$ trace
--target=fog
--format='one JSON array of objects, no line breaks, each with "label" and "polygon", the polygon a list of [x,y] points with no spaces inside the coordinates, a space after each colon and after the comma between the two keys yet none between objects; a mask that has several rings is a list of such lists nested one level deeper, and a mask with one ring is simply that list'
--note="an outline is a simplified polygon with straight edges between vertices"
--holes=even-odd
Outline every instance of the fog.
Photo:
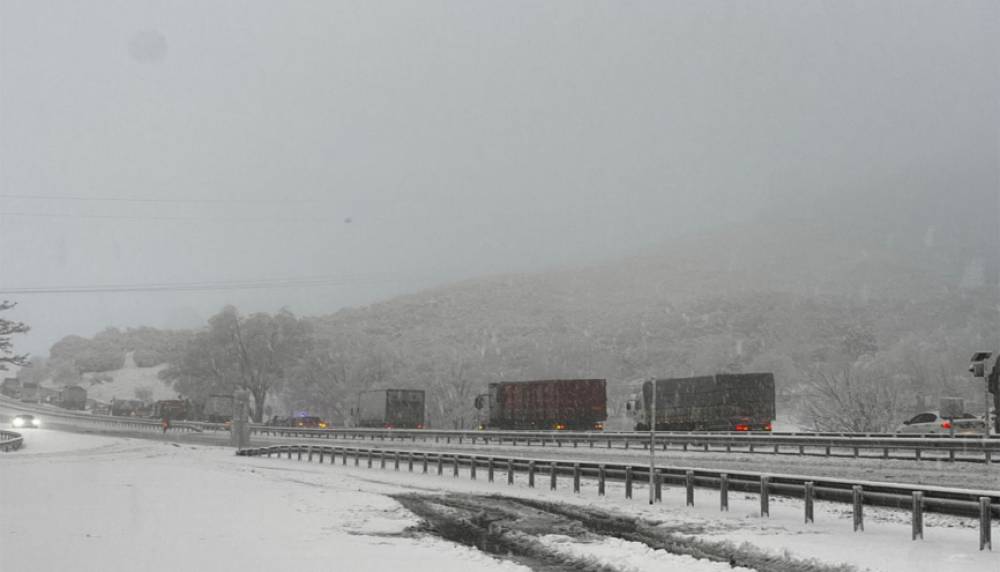
[{"label": "fog", "polygon": [[[16,341],[19,349],[43,355],[64,334],[90,334],[108,326],[195,327],[228,302],[245,311],[288,309],[304,315],[321,314],[471,277],[599,263],[730,224],[795,219],[836,225],[865,216],[888,232],[901,221],[971,233],[971,249],[992,256],[996,245],[1000,7],[994,2],[571,2],[43,2],[6,0],[0,4],[0,296],[20,302],[11,314],[34,328]],[[154,292],[29,293],[39,289],[88,289],[98,285]]]}]

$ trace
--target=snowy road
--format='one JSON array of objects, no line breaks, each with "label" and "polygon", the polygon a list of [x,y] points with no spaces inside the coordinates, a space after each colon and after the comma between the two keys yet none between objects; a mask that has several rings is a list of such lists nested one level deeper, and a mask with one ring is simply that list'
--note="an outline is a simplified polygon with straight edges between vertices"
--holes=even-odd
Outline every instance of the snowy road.
[{"label": "snowy road", "polygon": [[[503,494],[510,499],[552,503],[587,511],[608,511],[645,521],[666,534],[739,552],[741,543],[779,558],[812,559],[831,564],[845,563],[877,570],[933,571],[952,570],[996,570],[1000,565],[1000,555],[976,551],[976,531],[947,521],[929,523],[925,542],[911,542],[906,517],[887,512],[869,517],[864,534],[853,534],[845,507],[818,503],[816,525],[801,525],[801,506],[774,501],[771,520],[755,518],[756,499],[736,495],[730,513],[720,513],[710,502],[687,508],[676,489],[665,491],[664,503],[651,508],[641,500],[623,501],[621,491],[609,486],[608,497],[597,497],[591,489],[579,495],[447,477],[272,459],[234,457],[230,449],[187,443],[77,434],[43,430],[27,432],[26,449],[0,456],[0,563],[3,569],[56,570],[70,565],[77,570],[251,570],[317,567],[347,570],[513,570],[526,568],[443,538],[417,525],[421,520],[392,496],[413,495],[428,511],[447,506],[479,515],[478,502],[510,514],[510,500],[490,500],[483,495]],[[730,565],[692,559],[619,537],[577,531],[571,518],[525,540],[546,553],[599,570],[731,570]],[[444,491],[463,493],[462,498],[440,495]]]}]

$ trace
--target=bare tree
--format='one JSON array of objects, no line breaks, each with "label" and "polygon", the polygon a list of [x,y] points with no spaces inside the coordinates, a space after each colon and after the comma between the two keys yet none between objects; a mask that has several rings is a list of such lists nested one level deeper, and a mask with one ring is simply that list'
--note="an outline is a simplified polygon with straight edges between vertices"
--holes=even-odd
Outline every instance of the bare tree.
[{"label": "bare tree", "polygon": [[235,388],[247,389],[253,397],[252,418],[258,422],[262,421],[268,395],[278,390],[290,371],[307,352],[312,342],[309,325],[285,310],[273,315],[258,313],[243,318],[233,306],[228,306],[210,319],[208,329],[200,333],[190,342],[171,368],[163,372],[163,378],[174,382],[175,387],[191,396],[218,391],[230,391]]},{"label": "bare tree", "polygon": [[875,363],[868,362],[833,370],[816,369],[810,375],[807,385],[807,397],[804,407],[807,422],[817,431],[874,432],[887,432],[893,430],[904,416],[904,390],[900,379],[887,374],[886,370]]},{"label": "bare tree", "polygon": [[[11,336],[15,334],[22,334],[29,331],[29,327],[23,323],[0,318],[0,371],[7,370],[7,364],[19,366],[23,366],[27,364],[28,358],[28,354],[14,354]],[[0,312],[9,310],[17,305],[4,299],[0,304]]]}]

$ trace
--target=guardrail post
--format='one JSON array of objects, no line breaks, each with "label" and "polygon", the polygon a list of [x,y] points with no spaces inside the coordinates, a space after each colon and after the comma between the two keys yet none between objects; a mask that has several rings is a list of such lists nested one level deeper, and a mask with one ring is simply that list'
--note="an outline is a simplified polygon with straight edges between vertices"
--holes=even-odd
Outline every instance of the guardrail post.
[{"label": "guardrail post", "polygon": [[863,512],[863,488],[859,485],[852,486],[853,521],[854,531],[864,531]]},{"label": "guardrail post", "polygon": [[529,488],[534,488],[535,480],[535,461],[530,461],[528,471],[529,475]]},{"label": "guardrail post", "polygon": [[991,451],[987,450],[986,450],[984,454],[985,456],[985,462],[988,467],[992,462],[992,456]]},{"label": "guardrail post", "polygon": [[508,459],[507,464],[507,481],[508,485],[513,485],[514,481],[514,462],[512,459]]},{"label": "guardrail post", "polygon": [[428,473],[428,460],[429,462],[428,456],[425,452],[422,456],[422,471],[423,475]]},{"label": "guardrail post", "polygon": [[921,449],[917,448],[915,450],[915,459],[918,461],[922,460],[922,454]]},{"label": "guardrail post", "polygon": [[763,474],[760,478],[760,511],[761,517],[769,517],[769,476]]},{"label": "guardrail post", "polygon": [[889,459],[889,449],[888,447],[884,447],[883,450],[883,459]]},{"label": "guardrail post", "polygon": [[952,450],[949,450],[949,462],[954,462],[955,460],[955,453],[954,449],[950,449]]},{"label": "guardrail post", "polygon": [[443,474],[443,455],[439,453],[438,452],[437,465],[437,472],[438,476],[442,476]]},{"label": "guardrail post", "polygon": [[688,470],[685,474],[686,500],[686,506],[694,506],[694,471]]},{"label": "guardrail post", "polygon": [[720,511],[729,511],[729,498],[728,494],[729,486],[729,479],[728,474],[722,473],[720,476]]},{"label": "guardrail post", "polygon": [[459,458],[456,454],[453,458],[453,477],[457,478],[459,475],[459,469],[460,463]]},{"label": "guardrail post", "polygon": [[804,482],[804,497],[805,511],[804,522],[807,524],[814,522],[814,482],[810,481]]},{"label": "guardrail post", "polygon": [[914,491],[912,494],[912,540],[923,539],[924,535],[923,524],[923,491]]},{"label": "guardrail post", "polygon": [[[609,439],[607,441],[607,448],[610,449],[612,448],[612,441],[613,440]],[[627,439],[626,442],[627,444]]]},{"label": "guardrail post", "polygon": [[625,495],[626,499],[632,499],[632,480],[633,482],[632,467],[628,465],[625,470]]},{"label": "guardrail post", "polygon": [[288,448],[286,448],[287,458],[287,459],[291,459],[292,457],[292,451],[290,447]]},{"label": "guardrail post", "polygon": [[313,460],[313,448],[310,444],[310,446],[308,446],[308,462],[312,462]]},{"label": "guardrail post", "polygon": [[489,457],[487,467],[488,471],[488,482],[494,482],[494,457]]},{"label": "guardrail post", "polygon": [[989,497],[979,497],[980,517],[980,551],[985,550],[992,550],[991,543],[991,502]]},{"label": "guardrail post", "polygon": [[855,458],[859,457],[859,447],[855,447],[857,446],[853,447],[853,455]]},{"label": "guardrail post", "polygon": [[655,489],[654,494],[654,498],[656,502],[662,502],[662,492],[664,476],[661,470],[657,469],[655,475],[654,481]]},{"label": "guardrail post", "polygon": [[606,467],[602,463],[599,467],[598,482],[598,492],[599,496],[605,496],[606,472]]},{"label": "guardrail post", "polygon": [[581,469],[579,463],[575,463],[573,466],[573,493],[580,493],[580,483]]},{"label": "guardrail post", "polygon": [[[624,442],[624,447],[626,450],[629,449],[629,440],[626,438]],[[609,448],[611,448],[610,441],[609,439]]]},{"label": "guardrail post", "polygon": [[477,462],[475,456],[470,459],[470,480],[476,480],[477,476],[476,472],[477,470]]},{"label": "guardrail post", "polygon": [[556,490],[557,486],[557,470],[556,463],[552,462],[549,469],[550,475],[550,490]]},{"label": "guardrail post", "polygon": [[394,469],[395,471],[399,471],[400,465],[400,454],[397,450],[394,455]]},{"label": "guardrail post", "polygon": [[[342,465],[346,466],[348,461],[348,451],[346,448],[342,450]],[[331,453],[331,463],[335,462],[334,461],[333,453]]]}]

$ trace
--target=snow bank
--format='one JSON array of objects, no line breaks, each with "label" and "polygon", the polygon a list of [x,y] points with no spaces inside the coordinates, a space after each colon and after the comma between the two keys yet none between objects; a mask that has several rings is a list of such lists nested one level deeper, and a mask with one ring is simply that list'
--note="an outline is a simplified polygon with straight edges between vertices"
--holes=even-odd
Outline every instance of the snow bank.
[{"label": "snow bank", "polygon": [[550,550],[594,564],[613,568],[622,572],[661,572],[665,570],[675,570],[689,572],[720,572],[724,571],[747,572],[755,572],[754,570],[738,566],[732,567],[727,563],[712,562],[685,555],[678,555],[662,550],[655,550],[644,544],[613,538],[604,538],[595,542],[583,542],[566,536],[556,535],[547,535],[538,539]]},{"label": "snow bank", "polygon": [[246,571],[303,569],[448,571],[487,570],[525,570],[519,566],[496,560],[475,550],[432,538],[411,536],[407,530],[417,519],[392,499],[362,489],[361,482],[345,474],[327,471],[318,476],[295,465],[255,467],[237,461],[230,450],[216,447],[200,448],[152,441],[41,432],[31,438],[38,455],[0,455],[0,471],[4,483],[0,490],[0,549],[3,570],[175,571],[180,570]]}]

